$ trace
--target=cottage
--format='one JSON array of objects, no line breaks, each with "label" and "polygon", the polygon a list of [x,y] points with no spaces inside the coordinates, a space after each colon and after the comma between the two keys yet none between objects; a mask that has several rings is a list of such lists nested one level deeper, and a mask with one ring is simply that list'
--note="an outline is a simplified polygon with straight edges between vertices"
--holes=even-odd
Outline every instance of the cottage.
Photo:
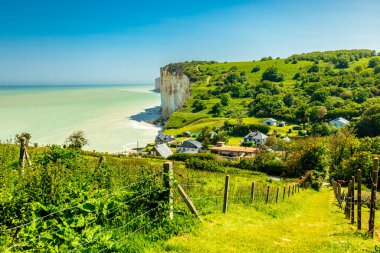
[{"label": "cottage", "polygon": [[286,122],[284,121],[280,121],[278,124],[279,127],[284,127],[286,124]]},{"label": "cottage", "polygon": [[258,148],[246,147],[230,146],[226,146],[224,142],[218,142],[217,145],[211,148],[211,153],[229,157],[236,157],[240,158],[245,157],[251,157],[258,153]]},{"label": "cottage", "polygon": [[270,118],[266,120],[262,123],[266,125],[275,126],[277,124],[277,120],[273,119],[274,118]]},{"label": "cottage", "polygon": [[181,134],[185,137],[191,137],[191,133],[192,134],[190,131],[186,131]]},{"label": "cottage", "polygon": [[251,142],[255,142],[255,146],[258,146],[263,145],[268,137],[264,134],[258,131],[254,132],[252,132],[245,136],[243,141],[244,143]]},{"label": "cottage", "polygon": [[280,139],[283,141],[289,142],[292,140],[287,136],[283,138]]},{"label": "cottage", "polygon": [[164,134],[160,133],[162,134],[157,135],[155,139],[155,143],[157,144],[168,143],[174,141],[175,139],[173,135],[168,135]]},{"label": "cottage", "polygon": [[152,155],[157,156],[163,157],[166,158],[172,155],[173,155],[173,153],[167,145],[168,144],[164,143],[162,144],[158,144],[154,146],[151,152]]},{"label": "cottage", "polygon": [[181,153],[197,153],[201,150],[202,146],[202,143],[199,142],[194,140],[185,140],[182,144],[181,146],[177,147],[177,148],[176,152]]},{"label": "cottage", "polygon": [[348,124],[349,124],[350,121],[347,120],[341,117],[338,118],[333,120],[329,122],[329,124],[336,127],[341,128]]}]

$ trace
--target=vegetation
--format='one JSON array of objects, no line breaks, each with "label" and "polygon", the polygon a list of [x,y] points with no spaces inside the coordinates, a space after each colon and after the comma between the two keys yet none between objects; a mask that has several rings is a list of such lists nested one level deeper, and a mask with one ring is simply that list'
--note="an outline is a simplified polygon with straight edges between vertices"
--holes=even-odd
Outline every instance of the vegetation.
[{"label": "vegetation", "polygon": [[[380,58],[375,51],[367,50],[337,50],[339,51],[316,52],[291,56],[285,59],[274,59],[267,57],[263,61],[224,63],[209,62],[205,63],[197,62],[180,63],[177,65],[187,73],[197,76],[192,86],[192,94],[188,104],[192,105],[197,100],[203,101],[196,111],[196,115],[189,117],[188,113],[193,111],[193,107],[186,107],[182,110],[174,113],[170,118],[165,129],[181,128],[186,126],[190,128],[201,119],[221,118],[226,119],[253,118],[264,119],[268,117],[285,120],[289,123],[298,124],[306,124],[308,129],[312,129],[313,125],[327,122],[338,117],[343,117],[351,121],[351,125],[360,137],[378,135],[378,111],[380,88],[380,77],[376,69],[379,65]],[[323,134],[334,134],[332,130],[322,129]],[[176,64],[170,64],[171,68],[175,69]],[[316,127],[311,134],[317,134]]]}]

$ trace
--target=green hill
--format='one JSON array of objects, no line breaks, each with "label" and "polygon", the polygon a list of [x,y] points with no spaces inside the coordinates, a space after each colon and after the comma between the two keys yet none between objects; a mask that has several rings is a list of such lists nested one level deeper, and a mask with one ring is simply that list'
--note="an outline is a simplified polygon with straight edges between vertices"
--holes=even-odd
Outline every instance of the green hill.
[{"label": "green hill", "polygon": [[181,68],[193,81],[191,97],[186,103],[185,108],[172,114],[169,119],[165,128],[166,133],[177,134],[187,130],[197,133],[204,127],[221,127],[227,119],[233,120],[242,118],[243,122],[248,124],[259,123],[265,118],[271,117],[288,122],[290,126],[283,128],[271,128],[271,134],[274,130],[284,136],[294,124],[300,124],[309,123],[309,128],[314,124],[320,124],[338,117],[343,117],[353,122],[358,136],[376,136],[380,134],[380,124],[378,120],[380,113],[380,58],[375,51],[367,50],[338,50],[340,51],[317,52],[295,55],[285,59],[273,59],[269,56],[258,61],[244,62],[186,62],[168,65],[169,69]]}]

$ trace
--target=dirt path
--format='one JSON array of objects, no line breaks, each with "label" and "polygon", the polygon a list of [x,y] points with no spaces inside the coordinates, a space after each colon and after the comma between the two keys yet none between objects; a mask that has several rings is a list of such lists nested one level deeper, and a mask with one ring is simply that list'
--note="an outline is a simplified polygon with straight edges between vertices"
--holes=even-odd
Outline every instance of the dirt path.
[{"label": "dirt path", "polygon": [[371,252],[378,240],[365,238],[362,233],[355,233],[356,229],[345,220],[343,214],[336,206],[330,189],[325,189],[319,193],[308,191],[296,196],[292,199],[271,207],[265,206],[256,209],[236,206],[232,206],[229,214],[213,214],[205,217],[206,223],[194,234],[187,234],[173,238],[164,244],[156,248],[147,250],[149,252],[275,252]]}]

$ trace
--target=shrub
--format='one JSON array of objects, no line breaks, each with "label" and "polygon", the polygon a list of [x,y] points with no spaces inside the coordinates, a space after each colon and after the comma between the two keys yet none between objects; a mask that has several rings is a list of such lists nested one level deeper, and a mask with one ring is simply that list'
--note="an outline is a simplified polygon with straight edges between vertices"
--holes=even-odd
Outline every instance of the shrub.
[{"label": "shrub", "polygon": [[261,67],[260,69],[260,66],[255,66],[251,71],[251,73],[254,73],[260,71]]},{"label": "shrub", "polygon": [[262,75],[262,80],[266,80],[274,82],[280,82],[284,80],[284,74],[283,74],[279,72],[277,67],[268,67],[270,68],[266,69]]},{"label": "shrub", "polygon": [[175,153],[169,157],[170,160],[181,161],[183,162],[187,160],[192,158],[196,158],[202,160],[215,160],[215,156],[209,153],[199,153],[195,154],[181,153]]},{"label": "shrub", "polygon": [[214,172],[225,172],[225,170],[221,165],[220,167],[219,163],[213,160],[204,160],[197,158],[189,158],[191,159],[187,159],[185,163],[187,168],[192,169],[198,170],[202,170]]},{"label": "shrub", "polygon": [[371,58],[368,63],[368,68],[373,68],[380,64],[380,58],[376,57],[377,58]]}]

